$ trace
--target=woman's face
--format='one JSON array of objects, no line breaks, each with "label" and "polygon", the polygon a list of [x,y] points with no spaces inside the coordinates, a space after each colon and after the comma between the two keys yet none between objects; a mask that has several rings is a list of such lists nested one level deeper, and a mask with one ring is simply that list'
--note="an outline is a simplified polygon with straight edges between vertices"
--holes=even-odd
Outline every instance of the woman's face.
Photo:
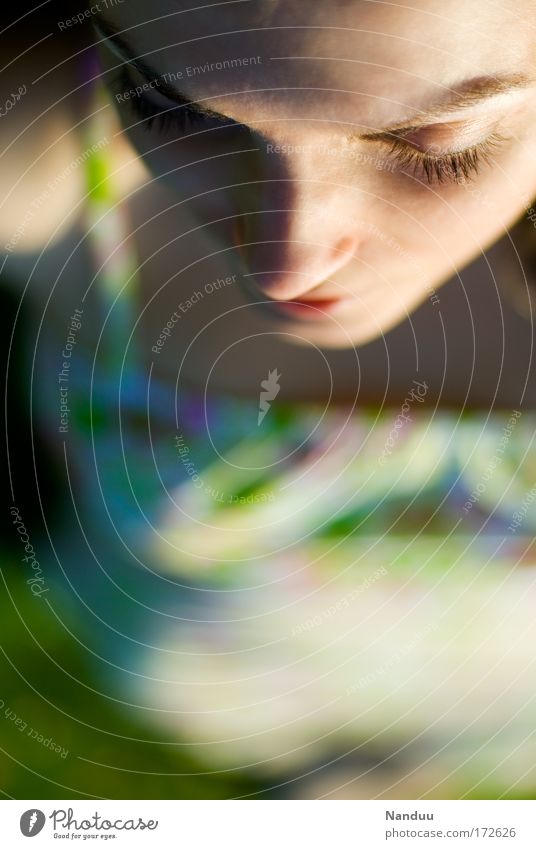
[{"label": "woman's face", "polygon": [[[535,0],[507,0],[491,3],[480,0],[414,0],[410,6],[366,0],[315,3],[305,0],[238,0],[189,11],[185,0],[153,0],[149,8],[144,0],[110,1],[98,20],[102,35],[113,36],[101,49],[124,127],[151,170],[175,186],[189,214],[241,256],[243,292],[248,299],[269,302],[259,306],[276,326],[296,330],[302,338],[327,347],[362,343],[386,331],[427,297],[440,307],[436,288],[495,240],[529,203],[536,190],[535,80],[536,10]],[[120,55],[138,60],[121,66]]]}]

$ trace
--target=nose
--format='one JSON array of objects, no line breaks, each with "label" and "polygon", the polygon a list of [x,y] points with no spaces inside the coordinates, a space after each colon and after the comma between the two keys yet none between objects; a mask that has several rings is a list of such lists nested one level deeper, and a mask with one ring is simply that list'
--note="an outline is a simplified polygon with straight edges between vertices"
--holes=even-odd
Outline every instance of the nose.
[{"label": "nose", "polygon": [[327,187],[320,181],[289,181],[267,181],[262,185],[252,209],[238,218],[235,229],[235,244],[245,267],[245,274],[259,293],[275,300],[288,300],[301,299],[352,261],[358,248],[359,238],[352,221],[351,209],[345,216],[344,187]]}]

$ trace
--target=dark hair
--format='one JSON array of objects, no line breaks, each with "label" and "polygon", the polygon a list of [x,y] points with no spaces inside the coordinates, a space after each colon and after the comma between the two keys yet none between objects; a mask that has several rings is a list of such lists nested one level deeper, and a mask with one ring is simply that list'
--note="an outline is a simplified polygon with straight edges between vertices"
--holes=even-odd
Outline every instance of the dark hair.
[{"label": "dark hair", "polygon": [[5,31],[9,26],[19,36],[25,30],[40,27],[47,23],[50,25],[51,20],[55,20],[70,16],[76,13],[79,2],[74,3],[67,0],[48,0],[44,2],[22,0],[12,4],[2,4],[0,11],[0,29]]}]

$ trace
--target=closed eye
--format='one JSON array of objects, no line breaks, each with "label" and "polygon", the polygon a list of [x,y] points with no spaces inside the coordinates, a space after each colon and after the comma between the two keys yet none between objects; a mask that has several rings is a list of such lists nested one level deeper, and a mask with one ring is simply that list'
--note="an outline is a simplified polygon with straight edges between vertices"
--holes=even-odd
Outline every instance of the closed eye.
[{"label": "closed eye", "polygon": [[407,141],[404,133],[391,133],[379,134],[373,139],[387,145],[388,154],[403,171],[410,170],[414,177],[425,180],[429,184],[439,184],[447,182],[462,184],[475,178],[480,172],[482,167],[491,163],[493,153],[509,139],[499,132],[492,132],[485,140],[460,150],[439,152],[431,147],[421,149]]},{"label": "closed eye", "polygon": [[[462,184],[478,175],[483,165],[488,164],[495,149],[506,141],[506,137],[497,132],[492,133],[484,141],[461,150],[437,153],[430,148],[422,149],[408,139],[414,137],[414,127],[399,131],[370,134],[361,138],[382,143],[388,147],[388,154],[403,172],[408,171],[417,179],[422,179],[430,185],[448,182]],[[148,131],[185,133],[189,130],[207,130],[228,128],[232,130],[249,131],[249,127],[217,112],[187,101],[165,105],[158,104],[144,95],[142,86],[136,86],[124,64],[112,82],[112,88],[116,91],[117,99],[125,102],[130,110],[138,117]],[[147,80],[151,88],[158,90],[158,80]],[[125,99],[125,93],[129,93],[129,97]]]},{"label": "closed eye", "polygon": [[[169,106],[156,103],[151,98],[144,95],[139,85],[137,88],[124,64],[120,71],[112,81],[112,87],[116,95],[116,99],[126,105],[141,121],[147,130],[154,130],[162,132],[174,131],[183,132],[192,129],[232,128],[236,130],[249,129],[245,126],[221,114],[188,102],[178,103],[169,103]],[[158,80],[151,86],[158,91]]]}]

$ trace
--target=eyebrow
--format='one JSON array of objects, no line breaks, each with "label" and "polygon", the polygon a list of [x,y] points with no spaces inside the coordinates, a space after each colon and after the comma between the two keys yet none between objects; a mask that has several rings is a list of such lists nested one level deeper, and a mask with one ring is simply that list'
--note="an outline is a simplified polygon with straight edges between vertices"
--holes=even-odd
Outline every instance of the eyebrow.
[{"label": "eyebrow", "polygon": [[[535,77],[520,73],[512,73],[499,76],[483,76],[472,78],[448,89],[449,95],[444,101],[426,109],[419,110],[417,115],[377,131],[363,133],[355,136],[370,141],[385,139],[400,131],[417,129],[441,118],[474,106],[503,94],[507,94],[533,86],[536,81]],[[134,68],[149,82],[156,83],[158,91],[170,100],[203,117],[215,118],[228,122],[235,122],[230,117],[193,100],[170,84],[164,78],[167,74],[161,74],[137,55],[116,27],[99,15],[94,15],[93,26],[117,57]]]}]

